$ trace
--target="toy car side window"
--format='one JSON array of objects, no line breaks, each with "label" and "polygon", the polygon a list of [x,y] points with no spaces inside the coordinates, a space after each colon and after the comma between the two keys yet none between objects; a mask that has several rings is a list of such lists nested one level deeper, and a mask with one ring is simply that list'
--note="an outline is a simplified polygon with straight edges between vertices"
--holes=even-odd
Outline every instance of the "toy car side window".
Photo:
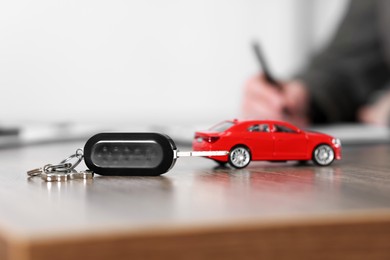
[{"label": "toy car side window", "polygon": [[248,131],[251,132],[270,132],[270,129],[268,124],[255,124],[257,125],[253,125],[248,128]]},{"label": "toy car side window", "polygon": [[275,132],[290,133],[297,133],[296,131],[286,126],[280,125],[275,124],[274,126],[275,128]]}]

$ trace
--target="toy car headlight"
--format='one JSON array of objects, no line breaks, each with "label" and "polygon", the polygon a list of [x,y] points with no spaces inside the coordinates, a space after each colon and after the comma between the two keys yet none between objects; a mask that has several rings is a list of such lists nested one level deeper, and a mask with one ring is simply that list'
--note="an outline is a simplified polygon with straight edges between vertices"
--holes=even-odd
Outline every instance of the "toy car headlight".
[{"label": "toy car headlight", "polygon": [[333,140],[332,138],[332,143],[337,147],[341,146],[341,142],[340,139],[336,138],[334,138]]}]

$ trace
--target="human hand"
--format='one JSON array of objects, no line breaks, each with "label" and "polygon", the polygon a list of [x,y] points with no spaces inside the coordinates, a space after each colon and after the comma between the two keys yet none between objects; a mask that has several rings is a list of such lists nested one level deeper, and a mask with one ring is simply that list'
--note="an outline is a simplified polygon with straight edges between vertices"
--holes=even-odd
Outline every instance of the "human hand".
[{"label": "human hand", "polygon": [[385,126],[390,124],[390,90],[386,92],[378,99],[373,104],[365,106],[358,111],[358,118],[361,122],[369,124],[373,124],[378,125]]},{"label": "human hand", "polygon": [[307,114],[309,101],[309,97],[308,92],[304,84],[298,81],[294,81],[283,83],[281,85],[281,91],[270,84],[265,80],[264,75],[258,75],[251,78],[247,83],[244,88],[242,108],[242,116],[246,119],[261,119],[284,120],[292,122],[300,126],[306,126],[309,122]]}]

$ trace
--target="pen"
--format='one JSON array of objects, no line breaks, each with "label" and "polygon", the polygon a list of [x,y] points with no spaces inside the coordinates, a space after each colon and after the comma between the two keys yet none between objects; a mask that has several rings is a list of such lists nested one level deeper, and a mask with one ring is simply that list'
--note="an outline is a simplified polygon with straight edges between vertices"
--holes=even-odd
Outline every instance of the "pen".
[{"label": "pen", "polygon": [[[279,91],[283,91],[282,85],[274,78],[272,74],[271,74],[264,56],[261,49],[260,45],[256,42],[254,42],[252,46],[255,53],[257,59],[264,75],[265,80],[272,86]],[[288,116],[292,115],[291,114],[288,108],[284,107],[283,110],[284,115],[288,117]]]},{"label": "pen", "polygon": [[281,85],[271,74],[264,56],[261,49],[260,45],[256,42],[254,42],[252,46],[255,53],[257,59],[264,75],[266,81],[276,88],[281,91],[282,90],[282,86]]}]

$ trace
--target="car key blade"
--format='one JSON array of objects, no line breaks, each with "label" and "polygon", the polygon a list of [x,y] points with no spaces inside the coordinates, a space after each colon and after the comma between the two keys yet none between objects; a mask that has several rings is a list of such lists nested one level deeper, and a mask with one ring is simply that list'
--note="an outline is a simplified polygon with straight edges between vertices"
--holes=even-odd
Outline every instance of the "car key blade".
[{"label": "car key blade", "polygon": [[177,158],[182,157],[197,157],[214,156],[224,156],[229,154],[229,151],[182,151],[178,151],[177,150],[176,155]]}]

